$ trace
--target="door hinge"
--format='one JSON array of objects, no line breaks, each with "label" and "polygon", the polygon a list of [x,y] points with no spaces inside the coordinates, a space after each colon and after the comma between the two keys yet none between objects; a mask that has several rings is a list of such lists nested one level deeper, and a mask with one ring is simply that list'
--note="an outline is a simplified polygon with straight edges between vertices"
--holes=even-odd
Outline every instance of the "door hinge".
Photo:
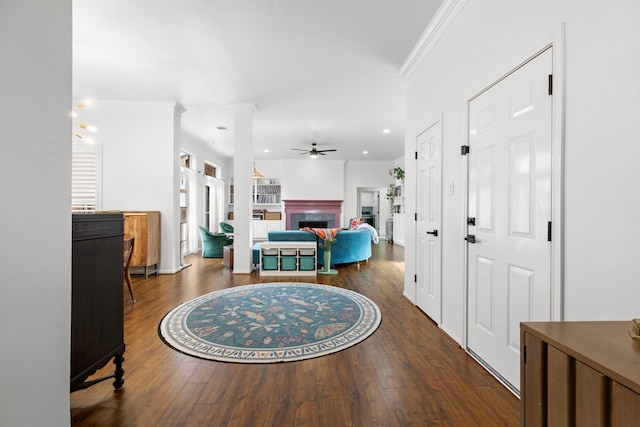
[{"label": "door hinge", "polygon": [[526,364],[527,362],[527,347],[528,346],[524,345],[522,351],[523,364],[527,365]]},{"label": "door hinge", "polygon": [[418,220],[418,216],[417,213],[414,213],[414,220],[417,221]]},{"label": "door hinge", "polygon": [[552,223],[553,222],[549,221],[547,227],[547,239],[550,243],[552,240]]},{"label": "door hinge", "polygon": [[417,275],[418,274],[414,275],[414,282],[417,283]]},{"label": "door hinge", "polygon": [[461,155],[465,155],[469,154],[470,148],[468,145],[462,145],[461,148]]},{"label": "door hinge", "polygon": [[552,95],[553,93],[553,75],[551,74],[549,75],[548,76],[548,95]]},{"label": "door hinge", "polygon": [[419,152],[415,151],[415,158],[417,161],[418,157],[418,153]]}]

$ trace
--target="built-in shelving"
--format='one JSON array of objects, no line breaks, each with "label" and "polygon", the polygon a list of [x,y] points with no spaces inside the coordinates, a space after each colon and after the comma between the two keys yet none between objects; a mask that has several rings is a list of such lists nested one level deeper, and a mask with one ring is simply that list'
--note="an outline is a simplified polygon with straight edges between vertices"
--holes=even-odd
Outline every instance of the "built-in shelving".
[{"label": "built-in shelving", "polygon": [[254,180],[253,191],[253,205],[281,205],[281,188],[280,179],[266,178],[264,179],[258,179]]},{"label": "built-in shelving", "polygon": [[405,213],[405,200],[404,191],[405,191],[403,183],[397,183],[394,188],[394,208],[393,213]]},{"label": "built-in shelving", "polygon": [[396,181],[394,188],[394,202],[392,218],[393,218],[393,242],[401,246],[404,246],[405,238],[405,188],[404,181]]},{"label": "built-in shelving", "polygon": [[[252,190],[251,201],[253,212],[253,240],[267,240],[269,231],[284,229],[284,224],[282,210],[281,182],[279,178],[262,178],[260,179],[254,179],[252,183]],[[232,222],[234,219],[234,207],[235,195],[233,179],[231,179],[229,186],[229,210],[228,221]]]},{"label": "built-in shelving", "polygon": [[[251,202],[255,210],[263,210],[282,213],[281,183],[279,178],[262,178],[262,179],[253,179]],[[233,212],[233,208],[235,200],[235,191],[233,179],[230,179],[229,190],[229,212]]]}]

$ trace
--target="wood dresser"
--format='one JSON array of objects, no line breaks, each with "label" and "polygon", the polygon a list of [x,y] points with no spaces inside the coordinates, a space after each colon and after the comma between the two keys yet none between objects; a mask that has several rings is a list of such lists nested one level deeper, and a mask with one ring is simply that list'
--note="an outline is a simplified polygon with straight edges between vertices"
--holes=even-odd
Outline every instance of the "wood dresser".
[{"label": "wood dresser", "polygon": [[[83,389],[109,378],[115,378],[113,385],[117,389],[121,388],[124,382],[122,365],[125,348],[124,339],[123,286],[123,215],[120,213],[72,214],[72,291],[71,324],[71,361],[70,388],[71,392]],[[112,357],[116,366],[114,374],[94,380],[84,382],[88,377],[107,364]]]},{"label": "wood dresser", "polygon": [[142,269],[146,279],[151,274],[157,274],[157,267],[160,262],[161,252],[161,238],[160,234],[161,226],[161,219],[159,211],[128,211],[124,213],[124,233],[134,235],[135,240],[134,249],[131,260],[130,266],[132,274],[140,273]]},{"label": "wood dresser", "polygon": [[617,427],[640,426],[640,341],[632,339],[628,332],[631,328],[631,321],[549,322],[521,323],[521,425],[526,427],[545,426],[606,426]]}]

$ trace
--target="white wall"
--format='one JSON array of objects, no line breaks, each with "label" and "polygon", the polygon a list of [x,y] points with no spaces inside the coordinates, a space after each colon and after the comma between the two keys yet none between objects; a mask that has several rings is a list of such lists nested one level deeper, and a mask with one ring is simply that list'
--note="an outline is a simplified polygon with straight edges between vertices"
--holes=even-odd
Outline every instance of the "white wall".
[{"label": "white wall", "polygon": [[98,99],[96,105],[82,111],[83,119],[99,128],[99,132],[93,137],[102,144],[102,206],[103,210],[142,211],[161,211],[161,250],[160,273],[172,273],[179,270],[179,152],[179,142],[175,140],[176,136],[176,102],[153,103],[108,101]]},{"label": "white wall", "polygon": [[[578,0],[505,2],[497,0],[468,1],[458,16],[406,83],[406,153],[415,151],[415,137],[433,118],[443,114],[443,184],[454,183],[454,195],[443,194],[443,292],[442,327],[458,341],[463,334],[464,249],[463,232],[463,158],[459,155],[460,145],[465,144],[466,102],[470,96],[550,40],[560,41],[561,23],[566,22],[566,135],[564,165],[564,312],[566,320],[597,319],[630,319],[639,315],[637,292],[637,269],[640,252],[635,224],[640,212],[640,173],[636,165],[640,154],[636,128],[638,101],[640,97],[640,27],[636,24],[640,13],[640,2],[629,0],[591,2],[587,5]],[[415,183],[407,180],[407,212],[415,210]],[[407,277],[413,277],[416,262],[409,254],[406,258]],[[407,221],[407,247],[415,251],[415,238]],[[407,156],[407,177],[413,174],[415,166]],[[561,76],[561,63],[554,62],[554,74]],[[407,279],[404,290],[410,290],[415,284]]]},{"label": "white wall", "polygon": [[[393,178],[388,175],[388,170],[394,167],[393,161],[386,162],[378,161],[346,161],[344,187],[345,201],[343,204],[343,217],[347,220],[354,217],[359,217],[361,213],[358,209],[358,204],[357,200],[359,188],[369,188],[386,187],[393,182]],[[381,214],[385,205],[384,193],[381,196]]]},{"label": "white wall", "polygon": [[377,195],[376,191],[366,190],[365,190],[360,193],[361,197],[360,202],[361,206],[366,206],[373,207],[375,208],[378,204],[376,199]]},{"label": "white wall", "polygon": [[344,200],[344,160],[310,159],[302,159],[300,160],[282,160],[282,196],[283,200]]},{"label": "white wall", "polygon": [[255,163],[257,171],[267,178],[282,178],[283,164],[283,160],[256,160]]},{"label": "white wall", "polygon": [[[282,160],[282,200],[344,200],[345,196],[344,191],[344,160],[311,159],[302,159],[298,160]],[[344,212],[341,221],[344,221]]]},{"label": "white wall", "polygon": [[0,68],[0,139],[3,145],[0,160],[0,195],[3,201],[0,225],[0,267],[2,274],[0,285],[0,335],[4,343],[0,347],[0,426],[68,426],[70,421],[69,409],[71,278],[71,119],[71,2],[59,0],[3,0],[0,4],[0,55],[3,59]]}]

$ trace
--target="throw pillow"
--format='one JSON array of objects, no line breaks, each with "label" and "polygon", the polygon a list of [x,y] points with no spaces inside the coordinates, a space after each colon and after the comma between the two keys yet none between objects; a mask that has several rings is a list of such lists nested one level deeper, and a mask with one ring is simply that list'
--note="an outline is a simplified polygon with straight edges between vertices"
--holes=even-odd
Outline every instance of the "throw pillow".
[{"label": "throw pillow", "polygon": [[362,223],[362,219],[360,218],[352,218],[350,219],[349,230],[354,230]]}]

